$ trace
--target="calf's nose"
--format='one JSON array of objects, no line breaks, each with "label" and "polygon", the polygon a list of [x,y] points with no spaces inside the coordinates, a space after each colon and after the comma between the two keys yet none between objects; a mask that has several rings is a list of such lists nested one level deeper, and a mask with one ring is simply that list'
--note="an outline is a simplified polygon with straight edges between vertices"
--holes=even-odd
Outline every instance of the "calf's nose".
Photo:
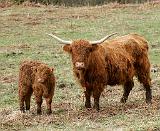
[{"label": "calf's nose", "polygon": [[40,83],[43,83],[44,81],[44,80],[40,78],[39,77],[37,81]]}]

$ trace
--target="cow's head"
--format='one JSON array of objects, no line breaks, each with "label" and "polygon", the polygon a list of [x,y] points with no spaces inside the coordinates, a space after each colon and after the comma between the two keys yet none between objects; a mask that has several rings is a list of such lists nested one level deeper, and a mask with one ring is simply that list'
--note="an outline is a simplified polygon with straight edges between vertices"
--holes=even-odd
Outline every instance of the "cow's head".
[{"label": "cow's head", "polygon": [[87,68],[88,64],[88,60],[90,53],[97,49],[98,46],[95,44],[93,45],[88,42],[90,41],[81,40],[77,40],[75,41],[74,41],[70,44],[68,44],[64,45],[63,50],[69,53],[70,55],[71,53],[72,61],[73,65],[75,69],[80,70],[85,70]]},{"label": "cow's head", "polygon": [[73,65],[74,69],[82,71],[86,69],[88,66],[88,58],[91,52],[95,51],[98,47],[98,43],[99,44],[103,42],[110,37],[116,34],[116,33],[109,35],[97,41],[89,41],[83,40],[67,41],[62,39],[52,34],[47,34],[51,36],[60,42],[60,43],[65,44],[63,48],[63,50],[69,53],[70,55],[71,53]]}]

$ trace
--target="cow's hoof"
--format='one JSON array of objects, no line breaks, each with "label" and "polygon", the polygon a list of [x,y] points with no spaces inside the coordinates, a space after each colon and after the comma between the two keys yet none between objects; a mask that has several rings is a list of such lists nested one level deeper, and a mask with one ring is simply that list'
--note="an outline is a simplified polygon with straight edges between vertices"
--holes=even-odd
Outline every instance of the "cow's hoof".
[{"label": "cow's hoof", "polygon": [[30,114],[30,110],[26,110],[26,114]]},{"label": "cow's hoof", "polygon": [[147,100],[146,98],[146,102],[148,105],[152,104],[152,103],[151,99]]},{"label": "cow's hoof", "polygon": [[41,115],[42,114],[41,110],[37,110],[37,115]]},{"label": "cow's hoof", "polygon": [[46,112],[49,116],[52,112],[51,110],[47,110]]},{"label": "cow's hoof", "polygon": [[120,101],[122,103],[126,103],[126,101],[127,99],[123,97],[122,97]]},{"label": "cow's hoof", "polygon": [[87,108],[88,111],[91,111],[93,109],[91,108]]},{"label": "cow's hoof", "polygon": [[24,107],[20,107],[20,109],[21,113],[25,113],[25,111]]},{"label": "cow's hoof", "polygon": [[98,105],[94,105],[93,108],[97,110],[95,111],[99,111],[100,109]]}]

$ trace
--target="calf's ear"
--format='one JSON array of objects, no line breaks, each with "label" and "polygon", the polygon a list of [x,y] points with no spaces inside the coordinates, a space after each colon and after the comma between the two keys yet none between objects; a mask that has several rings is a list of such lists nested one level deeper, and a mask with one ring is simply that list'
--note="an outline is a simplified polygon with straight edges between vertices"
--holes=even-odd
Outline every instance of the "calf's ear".
[{"label": "calf's ear", "polygon": [[63,50],[69,53],[73,52],[72,51],[71,46],[70,44],[66,44],[65,46],[64,44]]},{"label": "calf's ear", "polygon": [[91,52],[97,50],[98,48],[98,44],[92,44],[91,48],[90,49]]},{"label": "calf's ear", "polygon": [[32,67],[31,68],[34,73],[38,72],[37,71],[37,67],[35,66],[34,66]]}]

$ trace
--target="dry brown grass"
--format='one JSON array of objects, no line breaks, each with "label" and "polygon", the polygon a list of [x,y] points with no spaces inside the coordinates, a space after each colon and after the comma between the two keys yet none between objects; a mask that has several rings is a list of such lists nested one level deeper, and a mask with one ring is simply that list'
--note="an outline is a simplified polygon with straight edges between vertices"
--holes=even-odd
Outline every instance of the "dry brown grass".
[{"label": "dry brown grass", "polygon": [[[42,107],[43,112],[42,115],[37,115],[35,109],[36,111],[36,106],[32,104],[30,112],[24,113],[22,113],[18,110],[14,110],[13,108],[9,108],[1,109],[0,112],[1,129],[16,129],[16,130],[25,128],[29,128],[41,125],[46,125],[46,126],[51,124],[60,125],[67,122],[68,123],[72,123],[76,121],[91,120],[89,121],[100,122],[104,120],[102,119],[107,119],[107,118],[111,119],[114,117],[122,115],[126,115],[127,117],[131,117],[130,122],[134,117],[138,117],[138,119],[144,119],[144,117],[151,119],[152,119],[159,114],[160,106],[159,101],[160,103],[160,95],[159,97],[160,92],[159,88],[156,83],[154,83],[153,87],[153,98],[152,103],[151,105],[147,105],[144,101],[145,99],[143,98],[144,94],[144,90],[137,82],[136,86],[132,91],[128,101],[126,104],[121,104],[119,101],[120,98],[122,93],[122,87],[118,86],[112,87],[108,87],[101,98],[102,107],[100,111],[98,113],[96,110],[92,109],[86,110],[88,109],[81,108],[76,106],[73,101],[64,102],[56,103],[53,102],[53,113],[50,115],[46,115],[45,110],[45,103],[43,103]],[[128,122],[119,122],[119,126],[127,126]],[[69,89],[63,89],[63,92],[69,92]],[[79,95],[79,101],[83,102],[82,101],[82,99]],[[137,86],[140,86],[140,88],[138,87]]]}]

